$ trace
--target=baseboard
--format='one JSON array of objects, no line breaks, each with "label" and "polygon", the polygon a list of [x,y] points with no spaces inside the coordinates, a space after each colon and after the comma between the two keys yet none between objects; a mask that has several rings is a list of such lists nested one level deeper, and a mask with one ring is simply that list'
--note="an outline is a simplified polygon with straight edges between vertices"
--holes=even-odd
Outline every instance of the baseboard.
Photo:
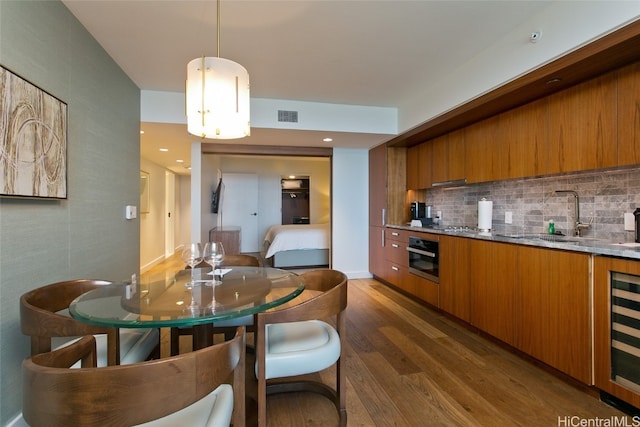
[{"label": "baseboard", "polygon": [[143,273],[155,266],[161,263],[167,259],[164,255],[161,255],[161,256],[155,259],[149,263],[140,267],[140,272]]},{"label": "baseboard", "polygon": [[29,427],[29,426],[24,419],[22,415],[22,413],[20,413],[20,414],[13,418],[6,426],[7,427]]}]

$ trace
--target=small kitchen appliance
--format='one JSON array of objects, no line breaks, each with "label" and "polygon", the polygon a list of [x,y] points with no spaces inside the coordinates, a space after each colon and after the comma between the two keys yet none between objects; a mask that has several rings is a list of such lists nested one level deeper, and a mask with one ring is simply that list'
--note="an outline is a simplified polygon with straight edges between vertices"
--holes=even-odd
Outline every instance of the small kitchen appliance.
[{"label": "small kitchen appliance", "polygon": [[411,216],[412,221],[413,220],[419,220],[426,217],[426,204],[422,202],[413,201],[410,206]]},{"label": "small kitchen appliance", "polygon": [[640,243],[640,208],[636,208],[636,209],[633,213],[633,214],[635,218],[635,242]]}]

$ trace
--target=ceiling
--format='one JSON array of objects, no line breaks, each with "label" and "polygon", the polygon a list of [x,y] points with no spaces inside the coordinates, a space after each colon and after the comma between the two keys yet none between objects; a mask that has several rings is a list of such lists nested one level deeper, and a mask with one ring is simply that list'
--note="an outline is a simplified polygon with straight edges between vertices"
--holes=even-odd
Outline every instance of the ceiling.
[{"label": "ceiling", "polygon": [[[251,98],[260,98],[399,108],[412,94],[412,88],[434,82],[461,66],[548,5],[547,1],[520,1],[342,0],[299,0],[277,1],[223,0],[221,4],[220,55],[243,65],[251,73]],[[186,65],[191,59],[201,56],[216,56],[216,1],[162,0],[63,0],[63,2],[141,90],[184,92]],[[142,123],[141,156],[180,173],[189,173],[177,160],[182,159],[189,166],[191,137],[186,133],[186,125]],[[329,136],[335,140],[328,144],[335,147],[368,148],[390,139],[394,135],[332,133],[312,131],[253,128],[251,137],[232,141],[239,144],[267,145],[323,146],[322,138]],[[163,147],[171,151],[162,153],[157,150]]]}]

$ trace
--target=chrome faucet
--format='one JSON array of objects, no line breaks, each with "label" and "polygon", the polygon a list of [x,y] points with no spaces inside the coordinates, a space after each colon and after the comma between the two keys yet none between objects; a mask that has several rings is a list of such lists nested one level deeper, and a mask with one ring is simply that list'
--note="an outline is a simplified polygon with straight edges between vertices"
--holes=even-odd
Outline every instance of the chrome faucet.
[{"label": "chrome faucet", "polygon": [[589,223],[582,223],[580,219],[580,205],[579,196],[577,192],[572,190],[557,190],[552,192],[552,195],[567,194],[574,196],[575,202],[575,211],[574,234],[576,236],[581,236],[581,230],[585,229],[589,229],[593,220],[593,217]]}]

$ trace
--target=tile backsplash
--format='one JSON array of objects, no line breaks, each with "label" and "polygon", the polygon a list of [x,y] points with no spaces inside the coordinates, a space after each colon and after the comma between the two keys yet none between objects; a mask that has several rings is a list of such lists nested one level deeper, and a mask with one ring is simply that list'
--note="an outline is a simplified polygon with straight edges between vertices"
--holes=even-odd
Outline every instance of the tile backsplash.
[{"label": "tile backsplash", "polygon": [[[477,228],[477,204],[483,198],[493,201],[492,227],[494,232],[515,233],[546,233],[548,221],[553,219],[556,230],[568,235],[573,235],[574,209],[574,198],[571,194],[553,195],[554,190],[573,190],[579,193],[581,222],[586,223],[592,222],[590,228],[582,231],[582,236],[624,242],[632,242],[635,236],[633,231],[624,231],[624,212],[631,212],[640,207],[640,168],[587,172],[540,178],[531,178],[469,185],[461,188],[434,188],[426,191],[426,203],[433,206],[434,217],[437,210],[442,212],[442,226],[455,226],[464,225]],[[505,224],[505,212],[512,212],[512,224]]]}]

